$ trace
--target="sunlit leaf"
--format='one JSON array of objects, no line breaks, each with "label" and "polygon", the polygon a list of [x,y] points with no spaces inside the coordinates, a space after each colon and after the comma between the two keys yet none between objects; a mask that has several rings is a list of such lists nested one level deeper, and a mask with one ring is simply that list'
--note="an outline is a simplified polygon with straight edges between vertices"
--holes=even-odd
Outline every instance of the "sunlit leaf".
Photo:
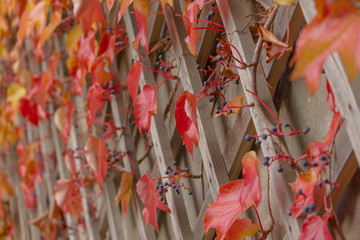
[{"label": "sunlit leaf", "polygon": [[299,239],[304,240],[331,240],[333,239],[328,228],[328,221],[332,216],[332,214],[327,214],[322,218],[317,215],[312,215],[306,218],[302,226],[302,229],[300,234]]},{"label": "sunlit leaf", "polygon": [[126,219],[127,215],[127,212],[131,195],[131,193],[133,185],[133,174],[129,172],[123,172],[122,174],[120,186],[118,193],[115,199],[117,205],[120,201],[121,203],[121,207],[124,212],[125,216]]}]

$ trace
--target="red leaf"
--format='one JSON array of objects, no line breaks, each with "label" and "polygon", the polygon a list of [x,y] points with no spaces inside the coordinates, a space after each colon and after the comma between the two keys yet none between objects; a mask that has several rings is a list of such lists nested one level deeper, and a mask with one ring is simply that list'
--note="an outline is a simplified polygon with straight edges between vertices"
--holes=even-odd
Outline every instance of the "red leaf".
[{"label": "red leaf", "polygon": [[322,218],[317,215],[312,215],[308,217],[307,217],[302,226],[302,230],[299,236],[299,239],[304,240],[331,240],[333,239],[331,235],[327,226],[328,225],[328,221],[332,216],[332,214],[327,214]]},{"label": "red leaf", "polygon": [[185,39],[185,41],[191,54],[193,54],[196,58],[197,56],[196,43],[196,40],[201,40],[197,29],[193,29],[197,27],[197,21],[193,20],[197,17],[198,6],[199,7],[197,2],[192,2],[191,0],[187,0],[184,5],[184,16],[188,16],[189,18],[190,19],[184,18],[183,17],[183,21],[188,35]]},{"label": "red leaf", "polygon": [[99,55],[102,56],[106,58],[108,62],[108,65],[112,64],[115,56],[115,50],[114,52],[115,47],[116,35],[105,31],[102,36],[101,42],[99,48]]},{"label": "red leaf", "polygon": [[[319,14],[306,26],[302,30],[296,44],[296,48],[292,63],[297,63],[291,76],[292,80],[301,77],[305,77],[305,82],[311,94],[314,94],[320,85],[319,79],[323,69],[323,65],[326,61],[327,57],[336,51],[338,51],[346,69],[350,80],[354,79],[360,70],[360,30],[358,26],[360,25],[360,14],[355,5],[352,4],[351,1],[345,0],[336,1],[331,4],[327,3],[325,5],[324,0],[317,4]],[[330,9],[324,11],[324,4],[327,9],[330,5]]]},{"label": "red leaf", "polygon": [[142,127],[146,132],[148,134],[149,134],[151,122],[151,117],[152,115],[156,115],[157,111],[157,106],[155,90],[155,83],[153,83],[153,88],[152,88],[148,85],[143,86],[143,91],[138,95],[136,97],[134,103],[134,112],[136,123],[137,123],[140,134],[142,135],[142,130],[141,132]]},{"label": "red leaf", "polygon": [[63,158],[65,162],[66,166],[69,171],[72,178],[73,179],[78,179],[78,174],[76,170],[76,168],[74,154],[70,149],[66,149],[63,154]]},{"label": "red leaf", "polygon": [[81,197],[79,191],[79,189],[75,188],[74,183],[72,180],[68,179],[58,179],[54,187],[54,195],[56,202],[57,205],[61,208],[64,213],[68,213],[78,219],[80,219],[80,218],[82,214],[82,208]]},{"label": "red leaf", "polygon": [[124,212],[125,216],[126,219],[127,215],[127,212],[131,195],[131,191],[133,186],[133,174],[129,172],[123,172],[121,178],[121,182],[119,190],[117,195],[115,199],[117,205],[121,200],[121,207]]},{"label": "red leaf", "polygon": [[74,10],[77,22],[79,20],[82,25],[83,30],[86,34],[91,29],[91,25],[95,22],[99,22],[102,26],[105,26],[105,21],[101,6],[99,0],[77,0],[76,2],[77,4],[74,3]]},{"label": "red leaf", "polygon": [[20,104],[19,109],[20,113],[25,120],[29,121],[36,126],[38,125],[39,118],[38,117],[37,110],[37,106],[36,102],[29,100],[25,98],[23,98],[20,100]]},{"label": "red leaf", "polygon": [[105,71],[104,70],[104,66],[105,64],[102,57],[98,57],[93,63],[91,69],[91,75],[93,84],[98,83],[104,84],[110,82],[112,77],[110,73]]},{"label": "red leaf", "polygon": [[216,228],[218,239],[224,240],[230,228],[240,214],[253,205],[258,205],[261,199],[261,187],[259,173],[259,160],[256,156],[256,152],[252,151],[244,155],[242,160],[243,168],[243,173],[244,179],[237,180],[227,183],[220,187],[217,199],[214,204],[211,204],[205,214],[204,224],[205,232],[207,232],[211,228]]},{"label": "red leaf", "polygon": [[225,240],[241,240],[245,238],[245,237],[249,237],[253,235],[258,231],[259,227],[257,224],[252,224],[250,219],[245,218],[243,219],[237,219],[232,225],[227,234],[225,238]]},{"label": "red leaf", "polygon": [[197,148],[199,141],[199,134],[197,120],[197,111],[196,107],[197,103],[197,97],[189,92],[184,91],[177,101],[175,112],[176,125],[179,132],[182,137],[183,143],[191,155],[193,160],[193,143]]},{"label": "red leaf", "polygon": [[134,102],[136,97],[137,96],[139,83],[142,69],[143,65],[139,61],[135,61],[133,65],[132,65],[126,81],[129,92],[132,98]]},{"label": "red leaf", "polygon": [[104,93],[103,87],[99,84],[97,83],[95,84],[89,88],[88,93],[88,98],[87,103],[88,107],[87,116],[88,129],[90,130],[92,126],[95,119],[96,112],[98,108],[100,108],[100,112],[102,112],[104,101],[104,97],[103,99]]},{"label": "red leaf", "polygon": [[156,218],[156,212],[157,208],[158,208],[164,211],[170,212],[170,209],[159,200],[160,196],[155,187],[155,184],[153,179],[149,173],[148,171],[147,174],[141,177],[138,181],[136,185],[136,190],[139,196],[140,200],[144,203],[145,207],[143,210],[143,214],[145,221],[147,227],[148,223],[149,223],[157,230],[155,231],[159,232],[158,226]]},{"label": "red leaf", "polygon": [[[291,210],[293,218],[296,218],[300,216],[303,212],[303,208],[314,202],[314,191],[317,185],[317,183],[319,179],[319,171],[317,168],[313,167],[308,169],[306,173],[300,173],[294,183],[289,184],[294,192],[295,194],[295,199],[294,203],[291,207]],[[301,195],[296,192],[300,190],[301,190]]]},{"label": "red leaf", "polygon": [[335,104],[335,100],[334,95],[331,88],[329,83],[328,80],[327,78],[327,86],[326,84],[328,93],[327,97],[327,101],[328,105],[333,112],[335,113],[335,108],[336,108]]},{"label": "red leaf", "polygon": [[100,187],[101,187],[101,183],[100,179],[101,177],[104,181],[106,179],[107,173],[107,168],[106,153],[107,151],[104,143],[101,139],[97,138],[94,136],[89,134],[85,145],[85,155],[90,167],[93,169],[96,174],[95,177]]},{"label": "red leaf", "polygon": [[147,30],[148,14],[150,6],[150,2],[147,0],[134,0],[133,9],[134,7],[134,12],[136,19],[137,26],[139,31],[137,37],[139,40],[142,46],[149,52],[149,48],[147,38]]}]

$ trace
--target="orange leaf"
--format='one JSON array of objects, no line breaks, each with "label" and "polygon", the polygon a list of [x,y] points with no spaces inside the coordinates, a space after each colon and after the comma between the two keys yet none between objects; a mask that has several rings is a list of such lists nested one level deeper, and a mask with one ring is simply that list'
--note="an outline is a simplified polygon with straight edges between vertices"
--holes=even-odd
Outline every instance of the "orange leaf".
[{"label": "orange leaf", "polygon": [[253,205],[259,205],[261,198],[261,187],[259,173],[259,160],[256,156],[256,152],[253,151],[246,153],[242,160],[243,168],[243,173],[244,179],[237,180],[227,183],[220,187],[217,199],[216,199],[215,203],[210,205],[205,214],[204,223],[205,233],[211,228],[216,228],[218,238],[222,240],[224,239],[232,225],[240,214]]},{"label": "orange leaf", "polygon": [[[242,104],[244,99],[244,95],[243,95],[236,97],[228,101],[221,111],[220,112],[220,113],[215,115],[216,117],[221,115],[224,114],[227,116],[237,112],[241,110],[241,108],[240,108]],[[231,112],[229,112],[229,109],[231,109]]]},{"label": "orange leaf", "polygon": [[3,194],[6,192],[8,195],[13,196],[14,194],[14,192],[10,184],[9,183],[9,182],[4,173],[0,173],[0,203],[2,198],[3,198]]},{"label": "orange leaf", "polygon": [[65,144],[67,144],[67,140],[70,133],[71,128],[71,124],[73,113],[75,109],[75,108],[74,104],[72,100],[68,100],[68,101],[64,103],[63,102],[61,107],[60,107],[55,111],[54,118],[55,125],[56,125],[60,132],[61,137]]},{"label": "orange leaf", "polygon": [[75,186],[73,180],[67,179],[58,179],[54,187],[54,195],[56,202],[57,205],[61,208],[64,213],[68,213],[78,219],[82,216],[82,206],[81,197],[78,189],[73,186]]},{"label": "orange leaf", "polygon": [[125,214],[125,219],[127,216],[127,212],[129,204],[131,193],[132,188],[133,184],[133,174],[129,172],[123,172],[122,174],[120,187],[117,195],[115,199],[117,205],[121,200],[121,207]]},{"label": "orange leaf", "polygon": [[197,148],[199,141],[199,137],[200,139],[197,120],[197,97],[189,92],[184,91],[177,101],[175,112],[176,125],[178,131],[182,137],[183,143],[188,151],[191,155],[193,160],[193,143]]},{"label": "orange leaf", "polygon": [[308,25],[304,27],[297,40],[295,53],[291,61],[292,65],[297,62],[291,76],[292,81],[301,77],[305,77],[305,83],[311,94],[314,94],[320,85],[320,76],[322,72],[324,64],[329,55],[338,50],[341,59],[348,74],[350,80],[354,79],[360,71],[360,56],[359,52],[360,46],[360,30],[358,26],[360,25],[360,14],[355,5],[347,0],[339,0],[330,4],[316,5],[319,7],[325,5],[331,8],[327,11],[322,10],[321,14],[316,16]]},{"label": "orange leaf", "polygon": [[80,23],[70,30],[67,38],[67,42],[66,47],[68,52],[71,53],[74,51],[77,46],[77,44],[80,38],[83,34]]},{"label": "orange leaf", "polygon": [[149,52],[149,48],[147,38],[147,30],[148,14],[150,6],[150,2],[147,0],[134,0],[134,2],[133,6],[135,14],[137,26],[139,31],[138,34],[139,40],[142,46]]},{"label": "orange leaf", "polygon": [[103,26],[105,26],[105,21],[101,6],[99,0],[73,0],[74,4],[74,10],[76,18],[76,20],[80,22],[82,26],[84,33],[86,33],[86,35],[91,28],[91,27],[94,22],[98,22]]},{"label": "orange leaf", "polygon": [[292,47],[289,47],[289,45],[283,42],[279,39],[271,32],[261,26],[258,29],[259,35],[263,38],[264,42],[262,47],[266,50],[266,60],[267,64],[269,62],[281,53],[284,49],[284,47],[286,51],[292,51]]},{"label": "orange leaf", "polygon": [[44,46],[43,45],[47,39],[49,39],[51,35],[57,27],[61,22],[61,14],[57,11],[56,10],[53,14],[51,19],[49,23],[40,34],[39,40],[37,44],[37,48],[40,49]]},{"label": "orange leaf", "polygon": [[88,129],[90,130],[92,126],[95,119],[96,112],[98,108],[99,108],[101,112],[102,112],[104,101],[103,97],[104,95],[104,90],[102,86],[99,84],[97,83],[95,84],[89,88],[88,92],[88,96],[87,105],[88,105],[87,116]]},{"label": "orange leaf", "polygon": [[94,136],[89,134],[85,145],[85,155],[90,167],[97,173],[96,178],[99,185],[100,186],[101,186],[101,182],[99,178],[101,177],[104,181],[106,179],[107,173],[107,172],[106,152],[107,152],[104,142],[100,139]]},{"label": "orange leaf", "polygon": [[164,13],[165,11],[165,4],[167,3],[173,8],[174,7],[173,2],[173,0],[160,0],[162,7]]},{"label": "orange leaf", "polygon": [[155,83],[153,83],[153,88],[152,88],[148,85],[143,86],[143,91],[138,95],[136,97],[134,103],[134,110],[135,120],[138,126],[139,131],[142,136],[142,130],[141,132],[142,127],[146,132],[148,134],[149,134],[151,122],[151,117],[152,115],[156,115],[157,111],[157,106],[155,90]]},{"label": "orange leaf", "polygon": [[225,240],[241,240],[245,238],[245,237],[249,237],[253,235],[258,231],[259,227],[257,224],[252,224],[250,219],[245,218],[243,219],[238,219],[233,223],[228,232],[226,236],[225,235]]},{"label": "orange leaf", "polygon": [[121,4],[120,6],[120,10],[118,16],[118,22],[120,21],[123,15],[127,9],[133,1],[134,0],[122,0],[120,4]]}]

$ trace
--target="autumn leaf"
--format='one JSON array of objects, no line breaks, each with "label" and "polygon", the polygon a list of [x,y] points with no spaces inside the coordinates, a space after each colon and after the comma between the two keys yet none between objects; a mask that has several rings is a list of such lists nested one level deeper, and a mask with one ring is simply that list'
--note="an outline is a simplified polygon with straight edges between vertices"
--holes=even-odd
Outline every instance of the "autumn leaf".
[{"label": "autumn leaf", "polygon": [[193,143],[197,148],[199,141],[199,133],[197,121],[197,97],[194,95],[186,91],[184,91],[181,95],[177,101],[175,112],[176,125],[178,131],[182,137],[183,143],[188,151],[191,155],[193,160]]},{"label": "autumn leaf", "polygon": [[197,29],[193,29],[197,27],[197,23],[194,19],[197,17],[198,5],[196,2],[192,2],[191,0],[187,0],[184,4],[184,11],[183,15],[187,17],[189,17],[189,19],[184,17],[183,20],[188,35],[185,39],[185,41],[190,52],[192,54],[197,58],[196,41],[199,40],[200,42],[201,38],[200,37]]},{"label": "autumn leaf", "polygon": [[52,15],[51,19],[49,23],[43,30],[40,35],[37,45],[37,49],[41,49],[46,40],[48,40],[57,27],[61,22],[61,14],[57,11],[55,11]]},{"label": "autumn leaf", "polygon": [[107,173],[107,166],[106,155],[107,151],[104,143],[101,139],[97,138],[94,136],[89,134],[87,140],[85,144],[85,155],[86,159],[90,166],[96,174],[95,178],[101,188],[101,182],[100,177],[104,180],[106,179]]},{"label": "autumn leaf", "polygon": [[49,218],[49,211],[45,211],[45,212],[31,219],[27,222],[25,223],[28,225],[33,225],[37,227],[46,237],[46,239],[57,239],[57,227],[55,223],[52,219]]},{"label": "autumn leaf", "polygon": [[283,52],[283,50],[287,51],[291,51],[292,49],[289,45],[283,42],[279,39],[271,32],[261,26],[258,28],[258,32],[263,39],[263,46],[262,46],[266,51],[266,61],[267,63]]},{"label": "autumn leaf", "polygon": [[220,187],[217,198],[214,204],[210,204],[208,209],[205,214],[204,225],[205,232],[207,233],[210,228],[216,228],[218,237],[220,240],[224,240],[229,230],[239,215],[253,205],[259,205],[261,198],[261,187],[259,173],[259,160],[256,156],[256,152],[252,151],[245,154],[242,160],[243,168],[243,173],[244,179],[237,180],[227,183]]},{"label": "autumn leaf", "polygon": [[167,3],[173,8],[174,7],[173,2],[173,0],[160,0],[164,14],[165,12],[165,4]]},{"label": "autumn leaf", "polygon": [[93,84],[99,83],[105,85],[103,84],[108,83],[111,81],[112,77],[110,73],[106,71],[104,71],[105,64],[102,57],[100,56],[96,58],[96,59],[93,63],[91,68],[91,72],[92,80]]},{"label": "autumn leaf", "polygon": [[314,167],[307,169],[306,173],[300,173],[296,179],[297,180],[293,183],[289,184],[295,194],[295,199],[294,203],[291,207],[291,210],[293,218],[296,218],[300,216],[303,212],[303,208],[314,202],[314,191],[317,185],[319,178],[319,170]]},{"label": "autumn leaf", "polygon": [[69,171],[72,178],[73,179],[78,179],[78,174],[76,168],[74,154],[70,149],[66,149],[65,151],[64,149],[63,157],[66,166]]},{"label": "autumn leaf", "polygon": [[57,109],[54,114],[54,120],[55,124],[59,130],[60,132],[61,137],[65,144],[67,145],[68,136],[69,136],[72,124],[72,119],[75,108],[73,101],[69,99],[69,100],[64,103],[62,103],[62,106]]},{"label": "autumn leaf", "polygon": [[69,179],[60,179],[55,183],[54,190],[54,195],[56,202],[57,205],[61,208],[64,213],[68,213],[72,216],[78,219],[82,216],[82,206],[81,197],[78,189],[74,187],[74,183],[73,180]]},{"label": "autumn leaf", "polygon": [[88,97],[87,104],[88,108],[87,113],[87,120],[89,132],[91,128],[95,119],[96,114],[98,107],[100,110],[100,112],[102,112],[104,101],[106,99],[103,98],[104,94],[104,90],[102,86],[100,84],[96,83],[90,87],[88,91]]},{"label": "autumn leaf", "polygon": [[146,227],[149,223],[157,230],[155,231],[159,232],[159,230],[157,222],[156,212],[157,208],[170,213],[170,209],[159,200],[160,196],[155,187],[155,184],[153,179],[149,173],[148,171],[147,174],[146,174],[140,178],[136,184],[136,190],[139,197],[145,206],[143,210],[143,214],[145,221]]},{"label": "autumn leaf", "polygon": [[152,115],[156,115],[157,111],[156,92],[155,94],[156,88],[155,83],[153,83],[153,88],[152,88],[148,85],[144,85],[143,90],[140,94],[136,96],[134,103],[134,110],[135,120],[138,126],[139,131],[142,136],[142,132],[141,129],[145,130],[147,134],[149,134],[151,122],[151,117]]},{"label": "autumn leaf", "polygon": [[18,111],[17,110],[18,103],[20,99],[26,96],[26,90],[21,84],[17,83],[12,83],[8,88],[6,94],[6,101],[10,103],[11,103],[12,107],[14,111]]},{"label": "autumn leaf", "polygon": [[148,16],[150,5],[150,4],[149,0],[133,0],[133,4],[134,12],[136,19],[137,26],[139,31],[137,37],[135,38],[138,38],[142,46],[149,52],[149,48],[147,38],[147,28]]},{"label": "autumn leaf", "polygon": [[26,121],[30,121],[33,125],[37,126],[38,124],[39,119],[38,114],[38,106],[36,102],[31,100],[25,99],[27,98],[23,98],[20,100],[19,111],[22,116]]},{"label": "autumn leaf", "polygon": [[[216,117],[224,114],[227,116],[237,112],[241,110],[241,106],[243,102],[244,98],[244,95],[242,95],[237,97],[236,97],[229,100],[220,112],[220,113],[215,115]],[[228,110],[231,109],[230,111]]]},{"label": "autumn leaf", "polygon": [[297,4],[293,1],[295,0],[275,0],[273,1],[280,5],[295,5]]},{"label": "autumn leaf", "polygon": [[102,36],[102,37],[99,48],[99,55],[103,57],[107,60],[108,66],[113,63],[113,62],[115,55],[115,47],[116,35],[105,31]]},{"label": "autumn leaf", "polygon": [[297,40],[295,53],[291,61],[291,64],[297,63],[291,75],[291,79],[294,80],[301,77],[305,77],[305,82],[307,87],[312,95],[316,92],[320,85],[320,76],[323,70],[323,66],[328,56],[337,50],[346,70],[350,80],[353,80],[357,75],[360,69],[360,54],[354,54],[354,49],[359,49],[360,45],[360,30],[358,27],[360,24],[360,14],[356,6],[347,0],[340,0],[332,3],[328,12],[323,9],[318,7],[324,7],[324,4],[316,4],[318,11],[322,13],[314,18],[308,25],[304,27]]},{"label": "autumn leaf", "polygon": [[241,240],[245,238],[245,237],[249,237],[253,235],[258,231],[259,227],[257,224],[252,224],[251,220],[246,218],[242,219],[238,219],[233,223],[228,232],[225,238],[225,240]]},{"label": "autumn leaf", "polygon": [[122,0],[120,3],[120,10],[118,16],[118,21],[119,23],[123,15],[127,9],[133,1],[134,0]]},{"label": "autumn leaf", "polygon": [[80,22],[82,26],[83,31],[87,34],[91,27],[94,22],[98,22],[103,26],[105,26],[105,21],[101,5],[99,0],[73,0],[74,6],[74,11],[76,18],[76,20]]},{"label": "autumn leaf", "polygon": [[66,48],[69,54],[70,53],[71,53],[76,49],[77,45],[78,42],[80,38],[83,34],[83,32],[80,24],[78,24],[70,30],[68,35],[67,38]]},{"label": "autumn leaf", "polygon": [[131,192],[133,184],[133,174],[129,172],[123,172],[121,177],[121,181],[119,190],[117,195],[115,199],[117,205],[120,201],[121,203],[121,207],[124,212],[125,216],[126,219],[127,215],[127,212],[131,195]]},{"label": "autumn leaf", "polygon": [[308,216],[303,223],[301,232],[299,236],[299,239],[304,240],[331,240],[333,239],[329,231],[328,226],[328,221],[332,216],[332,214],[327,214],[321,218],[320,216],[313,214],[315,215]]},{"label": "autumn leaf", "polygon": [[137,61],[135,61],[133,65],[132,65],[126,81],[127,85],[131,97],[135,102],[136,95],[137,97],[139,83],[143,65],[142,64],[141,62]]},{"label": "autumn leaf", "polygon": [[[5,193],[6,193],[10,196],[13,196],[14,194],[14,192],[9,182],[4,173],[0,172],[0,203],[1,203],[2,200]],[[0,219],[4,218],[6,213],[5,212],[3,208],[2,209],[2,204],[0,204],[0,214]]]}]

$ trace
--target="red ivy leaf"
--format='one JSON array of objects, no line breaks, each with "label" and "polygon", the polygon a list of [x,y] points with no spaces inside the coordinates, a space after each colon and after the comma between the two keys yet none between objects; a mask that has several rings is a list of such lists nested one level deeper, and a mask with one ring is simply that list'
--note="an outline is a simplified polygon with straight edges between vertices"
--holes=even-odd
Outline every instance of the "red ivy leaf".
[{"label": "red ivy leaf", "polygon": [[67,145],[68,136],[69,136],[71,128],[71,122],[75,108],[74,104],[72,100],[69,100],[64,103],[62,103],[62,106],[55,111],[54,118],[55,124],[59,130],[60,132],[61,137],[65,144]]},{"label": "red ivy leaf", "polygon": [[20,101],[19,109],[20,113],[25,120],[29,121],[37,127],[39,119],[37,111],[38,110],[37,103],[31,100],[25,99],[27,98],[22,98]]},{"label": "red ivy leaf", "polygon": [[246,153],[242,160],[243,168],[243,173],[244,179],[237,180],[227,183],[220,187],[218,196],[214,204],[211,204],[205,214],[204,224],[205,232],[207,232],[211,228],[216,228],[218,238],[222,240],[225,239],[226,235],[238,216],[244,212],[247,209],[253,205],[259,205],[261,198],[261,187],[259,173],[259,161],[254,150],[250,152]]},{"label": "red ivy leaf", "polygon": [[135,0],[132,2],[134,2],[133,6],[135,14],[137,26],[139,31],[137,37],[136,37],[140,42],[143,47],[149,52],[149,48],[147,38],[147,30],[148,14],[150,6],[150,2],[147,0]]},{"label": "red ivy leaf", "polygon": [[76,168],[74,154],[70,149],[66,149],[63,154],[63,158],[65,162],[66,166],[69,171],[72,178],[73,179],[78,179],[78,174],[76,170]]},{"label": "red ivy leaf", "polygon": [[197,2],[192,2],[191,0],[187,0],[184,4],[184,14],[182,15],[189,17],[189,19],[183,17],[183,21],[188,35],[185,39],[185,41],[191,54],[193,54],[196,58],[197,56],[196,43],[196,40],[201,40],[197,29],[193,29],[197,27],[197,21],[193,20],[197,17],[198,7],[199,7]]},{"label": "red ivy leaf", "polygon": [[335,113],[335,100],[334,95],[331,88],[329,83],[328,80],[329,79],[326,79],[327,85],[326,84],[328,93],[327,97],[327,101],[328,105],[333,112]]},{"label": "red ivy leaf", "polygon": [[156,115],[157,111],[157,107],[156,96],[155,91],[156,91],[155,87],[155,83],[153,83],[153,88],[152,88],[148,85],[143,86],[143,91],[138,95],[136,97],[134,103],[134,113],[136,122],[140,133],[142,136],[142,132],[141,130],[142,128],[147,132],[145,133],[149,134],[151,122],[151,117],[152,115]]},{"label": "red ivy leaf", "polygon": [[[75,11],[76,20],[81,22],[82,27],[84,32],[86,33],[91,29],[91,25],[95,22],[99,22],[102,26],[105,26],[105,21],[101,5],[99,0],[76,0],[74,3],[74,13]],[[75,4],[76,1],[77,4]]]},{"label": "red ivy leaf", "polygon": [[350,80],[354,79],[359,72],[360,68],[360,55],[358,50],[354,53],[354,49],[358,49],[360,45],[360,30],[358,26],[360,25],[360,13],[354,4],[347,0],[340,0],[327,5],[322,1],[314,1],[323,3],[321,4],[317,3],[318,11],[320,14],[315,17],[308,25],[304,27],[297,40],[295,53],[291,63],[297,62],[290,78],[295,79],[305,76],[305,83],[311,94],[314,94],[320,85],[319,79],[323,69],[323,66],[328,56],[338,50],[340,57],[343,62],[349,76]]},{"label": "red ivy leaf", "polygon": [[61,208],[64,213],[68,213],[78,219],[80,219],[80,218],[82,214],[82,207],[80,194],[78,189],[74,187],[74,182],[70,179],[58,179],[54,187],[54,195],[56,202],[57,205]]},{"label": "red ivy leaf", "polygon": [[135,61],[133,65],[132,65],[126,81],[127,85],[130,95],[135,102],[136,95],[137,97],[139,83],[142,69],[143,66],[141,62],[137,61]]},{"label": "red ivy leaf", "polygon": [[112,64],[115,56],[115,47],[116,35],[105,31],[102,36],[101,42],[99,48],[99,55],[105,57],[108,63],[108,65]]},{"label": "red ivy leaf", "polygon": [[[294,203],[291,207],[291,210],[293,218],[296,218],[300,216],[303,212],[303,208],[314,202],[314,189],[316,188],[318,180],[319,180],[319,171],[317,168],[313,167],[308,169],[306,173],[300,173],[294,183],[289,184],[294,192],[295,194],[295,199]],[[301,195],[296,192],[300,190],[301,190]]]},{"label": "red ivy leaf", "polygon": [[182,94],[177,101],[175,112],[175,116],[177,129],[182,137],[183,143],[191,155],[193,160],[193,143],[197,148],[199,141],[199,133],[197,121],[197,111],[196,107],[197,103],[197,96],[186,91],[182,93]]},{"label": "red ivy leaf", "polygon": [[124,212],[125,216],[126,219],[127,215],[127,212],[131,195],[131,193],[133,185],[133,174],[129,172],[123,172],[121,178],[121,182],[119,190],[117,195],[115,199],[117,205],[121,200],[121,207]]},{"label": "red ivy leaf", "polygon": [[328,221],[332,216],[332,214],[327,214],[322,218],[317,215],[312,215],[308,217],[307,217],[302,226],[302,230],[299,236],[299,239],[304,240],[331,240],[333,239],[331,235],[327,226],[328,225]]},{"label": "red ivy leaf", "polygon": [[232,225],[227,234],[225,238],[225,240],[241,240],[245,238],[245,237],[249,237],[253,235],[258,231],[259,227],[257,224],[252,224],[251,220],[246,218],[242,219],[237,219]]},{"label": "red ivy leaf", "polygon": [[155,231],[159,232],[158,226],[156,218],[156,212],[157,208],[170,213],[170,209],[159,200],[160,195],[158,193],[155,187],[155,184],[153,179],[149,173],[148,171],[147,174],[146,174],[139,179],[136,185],[136,190],[139,196],[140,200],[144,203],[145,207],[143,210],[143,214],[145,221],[147,227],[148,223],[149,223],[157,230]]},{"label": "red ivy leaf", "polygon": [[98,108],[100,108],[100,112],[102,112],[104,101],[103,97],[104,95],[104,91],[101,85],[97,83],[95,84],[89,88],[88,93],[88,98],[87,103],[88,107],[87,116],[88,129],[90,130],[92,126],[95,119],[96,112]]},{"label": "red ivy leaf", "polygon": [[101,182],[100,177],[104,180],[106,179],[107,171],[106,151],[107,152],[104,142],[100,139],[94,136],[89,134],[85,145],[85,155],[90,167],[94,170],[95,174],[95,177],[100,187],[101,187]]}]

